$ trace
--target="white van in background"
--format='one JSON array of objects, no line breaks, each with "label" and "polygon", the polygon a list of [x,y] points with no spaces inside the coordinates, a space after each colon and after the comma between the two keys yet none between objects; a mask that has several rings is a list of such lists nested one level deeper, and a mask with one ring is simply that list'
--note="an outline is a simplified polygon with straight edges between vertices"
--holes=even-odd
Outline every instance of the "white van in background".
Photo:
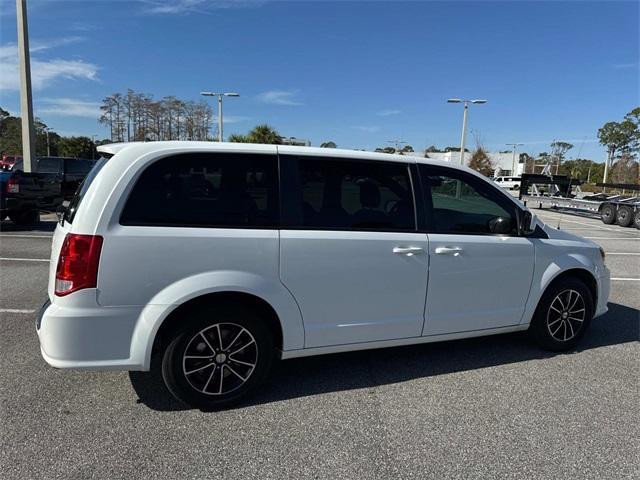
[{"label": "white van in background", "polygon": [[498,177],[494,177],[493,179],[497,184],[503,188],[510,190],[515,190],[519,189],[521,182],[521,177],[514,177],[500,176]]}]

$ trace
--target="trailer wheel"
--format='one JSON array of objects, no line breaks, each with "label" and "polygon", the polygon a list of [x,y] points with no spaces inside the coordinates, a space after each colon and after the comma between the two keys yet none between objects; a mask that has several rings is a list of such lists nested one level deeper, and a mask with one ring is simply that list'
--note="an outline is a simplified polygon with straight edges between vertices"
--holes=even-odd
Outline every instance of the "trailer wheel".
[{"label": "trailer wheel", "polygon": [[613,224],[616,218],[614,206],[610,204],[606,204],[602,207],[601,212],[601,219],[604,224]]},{"label": "trailer wheel", "polygon": [[633,211],[629,206],[620,206],[616,215],[616,223],[623,227],[628,227],[633,221],[634,216]]},{"label": "trailer wheel", "polygon": [[640,229],[640,208],[636,210],[634,216],[634,224],[637,229]]}]

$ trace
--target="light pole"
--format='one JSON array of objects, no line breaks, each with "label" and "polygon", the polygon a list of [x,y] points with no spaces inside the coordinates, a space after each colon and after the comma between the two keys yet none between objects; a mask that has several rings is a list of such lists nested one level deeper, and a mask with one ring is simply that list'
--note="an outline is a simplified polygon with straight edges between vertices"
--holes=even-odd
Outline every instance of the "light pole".
[{"label": "light pole", "polygon": [[483,104],[488,102],[484,99],[476,99],[472,100],[455,98],[451,98],[446,101],[449,103],[464,103],[463,122],[461,139],[460,158],[460,164],[463,165],[464,163],[464,157],[466,137],[466,132],[468,113],[468,108],[469,104]]},{"label": "light pole", "polygon": [[50,129],[49,127],[45,127],[46,138],[47,148],[47,156],[51,156],[50,151],[50,146],[49,133]]},{"label": "light pole", "polygon": [[218,141],[223,143],[223,128],[222,105],[222,96],[231,97],[239,97],[240,95],[234,92],[219,93],[211,92],[200,92],[201,95],[206,96],[218,96]]},{"label": "light pole", "polygon": [[516,155],[516,150],[518,146],[520,146],[525,145],[522,143],[508,143],[505,145],[513,147],[513,153],[512,166],[511,175],[514,176],[516,175],[515,169],[516,161],[515,163]]},{"label": "light pole", "polygon": [[23,164],[23,171],[28,172],[32,172],[32,162],[35,156],[35,138],[36,134],[34,124],[32,98],[30,59],[29,43],[26,0],[16,0],[18,49],[19,57],[20,85],[21,122],[22,130]]}]

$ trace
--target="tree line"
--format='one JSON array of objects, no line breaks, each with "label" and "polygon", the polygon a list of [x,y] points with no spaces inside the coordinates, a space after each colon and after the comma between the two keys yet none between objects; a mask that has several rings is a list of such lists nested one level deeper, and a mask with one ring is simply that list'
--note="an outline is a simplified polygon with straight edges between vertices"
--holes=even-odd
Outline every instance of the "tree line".
[{"label": "tree line", "polygon": [[[109,143],[108,139],[95,143],[91,138],[84,136],[63,136],[50,129],[42,120],[36,118],[34,122],[35,136],[35,156],[61,156],[83,158],[95,158],[96,154],[95,144]],[[0,154],[17,155],[22,155],[22,129],[20,117],[15,117],[0,107]]]},{"label": "tree line", "polygon": [[111,141],[115,142],[173,140],[184,140],[205,141],[211,139],[210,132],[213,120],[213,107],[204,101],[187,101],[179,99],[174,96],[167,96],[155,101],[151,94],[140,93],[128,88],[126,93],[115,93],[104,98],[100,110],[99,122],[109,129]]}]

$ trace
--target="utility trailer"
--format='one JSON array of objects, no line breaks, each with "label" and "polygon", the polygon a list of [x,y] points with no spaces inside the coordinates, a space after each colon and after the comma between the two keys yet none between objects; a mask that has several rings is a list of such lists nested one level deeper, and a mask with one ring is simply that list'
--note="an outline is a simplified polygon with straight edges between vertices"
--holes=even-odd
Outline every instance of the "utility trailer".
[{"label": "utility trailer", "polygon": [[579,194],[579,186],[582,182],[578,180],[573,180],[564,175],[522,174],[519,197],[526,205],[541,208],[560,208],[585,212],[599,216],[604,224],[617,224],[624,227],[634,226],[640,230],[640,185],[625,184],[599,183],[595,185],[602,187],[628,190],[636,194],[632,196],[624,195],[608,195],[603,193],[578,197],[572,192],[573,187],[577,187]]}]

